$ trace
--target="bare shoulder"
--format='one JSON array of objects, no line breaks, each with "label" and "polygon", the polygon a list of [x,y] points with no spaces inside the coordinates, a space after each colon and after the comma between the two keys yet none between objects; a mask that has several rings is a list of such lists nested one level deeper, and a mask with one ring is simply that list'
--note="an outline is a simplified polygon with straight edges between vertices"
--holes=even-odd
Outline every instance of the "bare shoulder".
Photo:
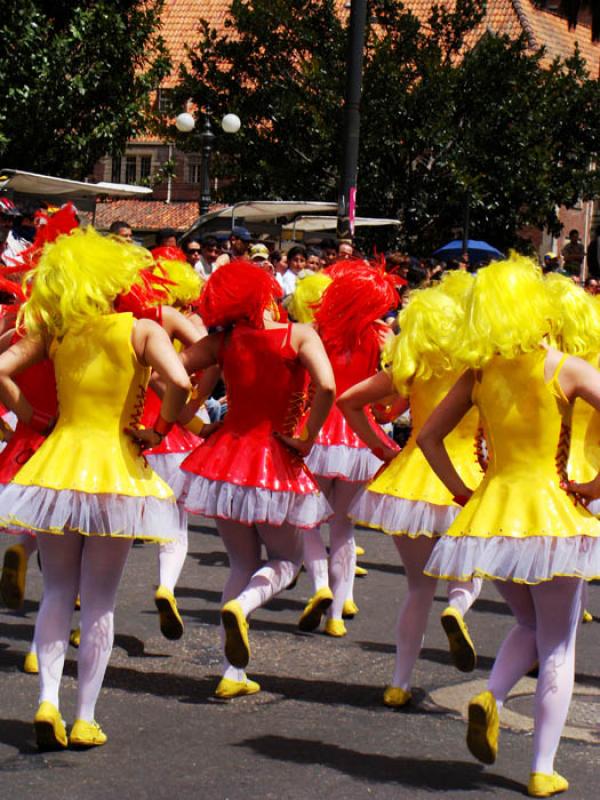
[{"label": "bare shoulder", "polygon": [[296,346],[296,350],[301,345],[305,343],[316,342],[320,342],[320,338],[315,330],[310,324],[298,323],[293,323],[292,328],[292,344]]}]

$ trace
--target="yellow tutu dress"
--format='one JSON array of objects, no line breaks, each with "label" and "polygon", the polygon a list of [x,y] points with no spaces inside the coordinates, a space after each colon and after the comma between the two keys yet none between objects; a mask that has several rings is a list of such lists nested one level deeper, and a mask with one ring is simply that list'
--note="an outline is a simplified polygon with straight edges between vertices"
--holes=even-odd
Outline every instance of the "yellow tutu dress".
[{"label": "yellow tutu dress", "polygon": [[[431,413],[443,399],[461,375],[460,371],[449,371],[442,375],[424,380],[415,379],[411,387],[410,400],[412,431],[406,446],[388,465],[383,468],[353,502],[348,513],[356,524],[395,535],[422,536],[438,536],[445,532],[460,511],[460,507],[454,503],[451,494],[429,465],[416,443],[417,437]],[[478,459],[477,440],[479,417],[477,410],[473,408],[446,438],[445,443],[451,458],[463,480],[468,486],[474,488],[480,483],[483,473]]]},{"label": "yellow tutu dress", "polygon": [[480,412],[486,439],[491,445],[490,461],[482,482],[446,533],[437,543],[425,570],[426,574],[451,579],[464,580],[476,576],[534,584],[562,576],[592,579],[600,575],[600,523],[559,485],[565,479],[569,447],[571,408],[561,389],[558,377],[565,355],[550,382],[544,380],[545,350],[541,349],[510,359],[495,356],[481,371],[472,397]]},{"label": "yellow tutu dress", "polygon": [[0,493],[0,519],[6,528],[62,533],[65,529],[81,533],[169,541],[180,535],[181,524],[172,490],[152,470],[124,429],[138,424],[150,371],[138,363],[131,342],[134,319],[130,312],[97,317],[76,333],[68,332],[61,340],[52,342],[50,353],[55,368],[59,412],[56,426],[39,449]]},{"label": "yellow tutu dress", "polygon": [[[571,443],[567,471],[570,480],[580,483],[591,481],[600,472],[600,413],[583,400],[578,398],[574,403],[573,410],[571,433]],[[600,500],[594,500],[587,505],[588,510],[596,516],[600,515]],[[598,368],[598,356],[594,356],[587,359],[594,367]]]}]

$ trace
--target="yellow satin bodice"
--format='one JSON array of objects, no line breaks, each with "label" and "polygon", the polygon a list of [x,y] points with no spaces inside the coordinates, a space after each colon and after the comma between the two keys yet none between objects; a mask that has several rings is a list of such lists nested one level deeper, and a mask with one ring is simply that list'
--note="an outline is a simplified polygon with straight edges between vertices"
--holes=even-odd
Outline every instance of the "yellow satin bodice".
[{"label": "yellow satin bodice", "polygon": [[171,499],[173,495],[169,487],[154,473],[124,429],[136,424],[141,414],[150,370],[140,365],[132,348],[131,337],[135,321],[131,313],[105,315],[92,320],[76,332],[69,332],[61,339],[53,342],[49,352],[55,368],[59,413],[56,426],[41,447],[15,476],[14,482],[25,485],[35,485],[57,490],[68,490],[91,493],[106,493]]}]

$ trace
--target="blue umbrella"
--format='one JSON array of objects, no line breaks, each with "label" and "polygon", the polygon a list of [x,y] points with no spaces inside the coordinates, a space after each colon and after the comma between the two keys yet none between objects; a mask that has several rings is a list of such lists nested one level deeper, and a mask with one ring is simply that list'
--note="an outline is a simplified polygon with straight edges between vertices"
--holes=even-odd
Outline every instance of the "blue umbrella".
[{"label": "blue umbrella", "polygon": [[[469,260],[471,264],[477,264],[486,260],[496,260],[505,258],[504,254],[484,241],[468,240],[466,250],[469,255]],[[434,252],[433,257],[443,260],[447,260],[452,259],[459,260],[465,250],[462,240],[455,240],[448,243]]]}]

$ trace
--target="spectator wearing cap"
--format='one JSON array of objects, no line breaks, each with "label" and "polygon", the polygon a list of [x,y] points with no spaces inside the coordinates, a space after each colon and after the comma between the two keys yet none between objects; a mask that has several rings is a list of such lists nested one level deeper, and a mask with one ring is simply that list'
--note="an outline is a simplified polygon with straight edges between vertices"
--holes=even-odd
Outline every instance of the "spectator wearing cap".
[{"label": "spectator wearing cap", "polygon": [[131,242],[133,241],[133,231],[131,225],[127,222],[123,220],[116,220],[109,226],[109,234]]},{"label": "spectator wearing cap", "polygon": [[217,260],[216,267],[223,265],[234,259],[249,259],[248,253],[250,245],[251,237],[250,231],[243,226],[234,226],[229,237],[230,250],[230,254],[223,253]]},{"label": "spectator wearing cap", "polygon": [[269,272],[274,276],[274,268],[270,260],[270,255],[268,247],[264,244],[258,243],[251,246],[249,250],[249,257],[252,263]]},{"label": "spectator wearing cap", "polygon": [[558,255],[553,252],[548,252],[543,256],[542,270],[544,274],[552,272],[557,272],[560,267],[560,261]]}]

